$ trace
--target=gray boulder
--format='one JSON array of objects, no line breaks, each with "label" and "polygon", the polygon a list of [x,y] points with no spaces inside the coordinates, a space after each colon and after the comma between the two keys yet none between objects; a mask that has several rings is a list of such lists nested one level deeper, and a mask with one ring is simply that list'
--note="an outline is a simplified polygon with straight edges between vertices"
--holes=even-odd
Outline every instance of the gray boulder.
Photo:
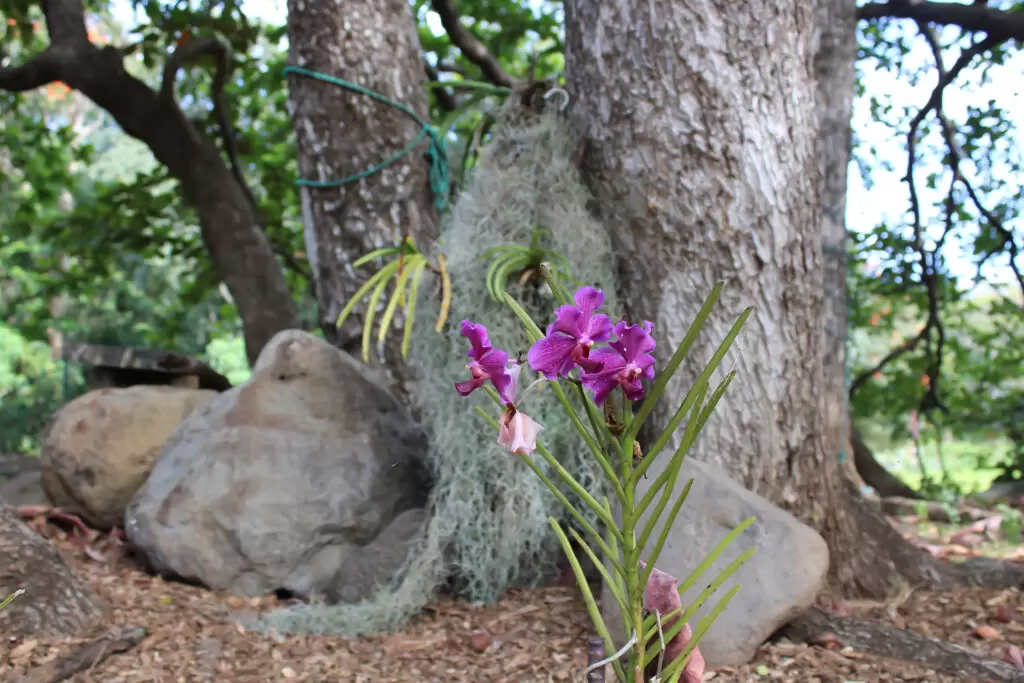
[{"label": "gray boulder", "polygon": [[[745,489],[714,466],[688,458],[682,465],[672,499],[692,477],[694,483],[656,564],[657,568],[674,576],[682,583],[719,542],[749,516],[754,516],[758,519],[740,535],[682,598],[684,606],[693,601],[722,570],[750,547],[756,548],[755,555],[700,608],[691,623],[695,625],[738,582],[740,590],[701,641],[699,647],[710,669],[721,666],[737,666],[747,663],[766,639],[780,627],[809,608],[824,587],[829,567],[829,553],[826,543],[817,532],[763,498]],[[624,632],[617,604],[606,587],[602,599],[602,612],[611,632],[617,635]],[[638,499],[643,496],[664,470],[669,460],[666,456],[654,462],[638,486]],[[648,545],[653,545],[661,528],[660,524]],[[656,506],[657,497],[648,512]]]},{"label": "gray boulder", "polygon": [[276,335],[262,352],[249,381],[224,393],[185,420],[171,435],[147,480],[125,512],[125,530],[130,540],[160,573],[186,578],[239,595],[255,596],[281,589],[303,596],[331,594],[348,599],[362,598],[374,582],[358,579],[359,590],[345,587],[345,565],[372,567],[380,581],[387,581],[404,559],[411,534],[387,532],[396,517],[425,506],[429,485],[423,464],[427,439],[394,397],[360,363],[317,337],[292,329]]}]

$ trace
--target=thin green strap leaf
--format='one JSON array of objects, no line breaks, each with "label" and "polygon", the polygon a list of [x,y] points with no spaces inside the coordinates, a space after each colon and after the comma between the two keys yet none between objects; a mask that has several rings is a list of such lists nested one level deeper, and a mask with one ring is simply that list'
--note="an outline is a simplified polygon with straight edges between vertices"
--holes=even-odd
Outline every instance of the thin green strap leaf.
[{"label": "thin green strap leaf", "polygon": [[[756,552],[756,548],[749,548],[726,567],[697,597],[685,610],[681,607],[661,617],[663,625],[666,620],[672,620],[673,624],[669,628],[664,630],[666,640],[673,638],[684,629],[686,624],[690,622],[711,596],[745,564]],[[657,633],[658,626],[655,620],[646,632],[650,637]]]},{"label": "thin green strap leaf", "polygon": [[373,321],[376,315],[376,309],[390,279],[397,271],[399,267],[399,260],[397,259],[381,270],[387,271],[387,277],[382,277],[379,281],[372,293],[368,302],[362,337],[362,355],[364,362],[369,362],[370,337],[371,337]]},{"label": "thin green strap leaf", "polygon": [[[620,556],[619,546],[614,534],[608,531],[606,542],[607,546],[612,554],[612,558],[605,558],[612,560],[612,564],[613,568],[621,566],[618,561]],[[625,584],[623,572],[616,571],[613,575],[621,593],[625,594]],[[609,516],[613,516],[613,514],[609,500],[606,496],[602,496],[602,505]],[[628,610],[622,613],[623,619],[628,621]]]},{"label": "thin green strap leaf", "polygon": [[674,374],[688,353],[707,320],[725,284],[719,281],[714,287],[694,319],[666,367],[662,369],[650,392],[643,401],[634,419],[630,429],[623,434],[623,443],[628,443],[633,441],[664,391],[668,381]]},{"label": "thin green strap leaf", "polygon": [[[548,517],[549,522],[558,538],[572,568],[592,622],[598,634],[604,641],[607,652],[615,652],[615,646],[597,603],[591,591],[585,575],[571,547],[569,540],[554,517]],[[620,681],[626,681],[625,674],[619,661],[613,661],[612,665]]]},{"label": "thin green strap leaf", "polygon": [[[505,260],[496,275],[495,283],[498,291],[502,292],[506,290],[509,278],[516,271],[520,271],[530,266],[534,259],[532,255],[516,255],[511,258]],[[500,303],[500,297],[497,301]]]},{"label": "thin green strap leaf", "polygon": [[549,465],[570,488],[578,496],[591,508],[605,524],[615,532],[618,540],[624,542],[621,534],[614,519],[608,515],[600,504],[558,461],[545,447],[538,443],[537,450]]},{"label": "thin green strap leaf", "polygon": [[624,489],[620,480],[602,448],[594,436],[587,429],[559,382],[550,382],[552,389],[579,433],[586,443],[597,460],[614,490],[618,499],[624,504],[626,499]]},{"label": "thin green strap leaf", "polygon": [[637,482],[648,470],[662,450],[670,437],[675,431],[686,415],[691,409],[698,394],[697,387],[707,387],[707,382],[702,380],[703,374],[695,383],[687,393],[682,402],[659,437],[646,454],[641,462],[632,474],[632,480]]},{"label": "thin green strap leaf", "polygon": [[502,296],[505,302],[524,325],[532,343],[540,339],[545,335],[521,305],[510,295],[505,291]]},{"label": "thin green strap leaf", "polygon": [[577,542],[583,549],[600,573],[606,585],[619,605],[621,613],[624,616],[629,614],[628,602],[624,593],[620,588],[617,580],[610,574],[602,561],[594,552],[586,542],[584,538],[575,529],[569,528],[569,532]]},{"label": "thin green strap leaf", "polygon": [[[600,413],[590,397],[585,392],[581,384],[577,382],[571,382],[576,389],[577,393],[587,412],[588,417],[596,433],[604,436],[606,441],[612,444],[618,456],[622,458],[624,453],[622,445],[608,427],[603,415]],[[632,458],[632,452],[630,452],[628,457]]]},{"label": "thin green strap leaf", "polygon": [[714,391],[708,402],[704,407],[698,419],[699,420],[697,432],[700,433],[710,418],[717,405],[733,380],[737,374],[735,370],[732,370]]},{"label": "thin green strap leaf", "polygon": [[356,292],[350,299],[340,314],[336,322],[336,327],[340,328],[347,319],[361,299],[382,279],[386,279],[391,274],[397,270],[398,266],[398,259],[388,264],[371,276]]},{"label": "thin green strap leaf", "polygon": [[[732,542],[755,521],[755,517],[751,516],[738,525],[720,542],[715,547],[698,565],[694,570],[678,587],[678,591],[681,596],[690,589],[707,569],[711,566]],[[722,581],[736,571],[728,569],[736,564],[736,570],[755,552],[756,548],[750,548],[738,557],[719,577],[725,576]],[[710,585],[716,585],[717,578]]]},{"label": "thin green strap leaf", "polygon": [[[674,493],[674,488],[687,451],[692,443],[699,423],[699,410],[705,393],[701,390],[696,401],[683,438],[683,443],[669,462],[666,471],[669,475],[661,495],[642,532],[638,544],[641,548],[645,546],[648,539],[660,519],[665,508]],[[705,390],[706,385],[702,385]]]},{"label": "thin green strap leaf", "polygon": [[407,359],[411,346],[412,330],[420,283],[428,262],[425,258],[415,266],[415,271],[412,276],[408,298],[405,324],[401,348],[401,352],[403,359]]},{"label": "thin green strap leaf", "polygon": [[[694,398],[691,404],[690,418],[682,441],[665,468],[642,498],[640,503],[635,509],[638,515],[642,514],[650,505],[654,498],[663,487],[671,487],[674,483],[690,445],[686,437],[699,426],[699,409],[708,387],[707,382],[703,379],[692,389]],[[644,460],[644,465],[655,456],[647,455]],[[652,514],[652,519],[656,518],[660,511]],[[670,489],[662,495],[672,495]]]},{"label": "thin green strap leaf", "polygon": [[[521,460],[526,463],[548,488],[557,499],[583,528],[596,539],[602,551],[607,554],[616,570],[620,572],[624,571],[621,564],[617,560],[617,552],[613,553],[604,539],[597,531],[579,512],[543,471],[528,457],[520,456]],[[497,421],[477,405],[475,409],[496,431],[500,428]],[[609,533],[613,533],[616,527],[609,527]]]},{"label": "thin green strap leaf", "polygon": [[426,262],[426,256],[416,254],[407,256],[404,260],[404,267],[396,279],[393,294],[382,316],[379,327],[377,340],[379,345],[383,343],[402,299],[406,283],[417,265]]},{"label": "thin green strap leaf", "polygon": [[512,253],[495,260],[488,272],[488,289],[495,301],[499,303],[502,301],[502,294],[506,291],[508,280],[512,272],[523,269],[529,265],[533,258],[528,254]]},{"label": "thin green strap leaf", "polygon": [[[709,381],[712,374],[717,368],[735,340],[753,309],[748,307],[738,318],[699,376],[698,381],[702,379]],[[656,457],[658,453],[671,436],[672,432],[663,431],[650,451],[651,457]],[[637,429],[637,424],[635,420],[630,429]]]},{"label": "thin green strap leaf", "polygon": [[403,246],[397,247],[387,247],[374,250],[357,259],[352,265],[353,268],[357,268],[379,257],[393,254],[397,254],[403,250]]},{"label": "thin green strap leaf", "polygon": [[[680,511],[688,496],[693,484],[694,479],[690,477],[664,521],[662,530],[654,546],[647,554],[647,568],[642,576],[641,585],[645,585],[659,558]],[[638,545],[642,548],[646,547],[646,537],[642,537]]]},{"label": "thin green strap leaf", "polygon": [[686,664],[689,660],[693,651],[698,647],[704,636],[720,615],[726,608],[742,587],[738,585],[730,589],[709,613],[703,617],[693,629],[692,637],[684,649],[663,671],[663,678],[669,681],[677,680]]}]

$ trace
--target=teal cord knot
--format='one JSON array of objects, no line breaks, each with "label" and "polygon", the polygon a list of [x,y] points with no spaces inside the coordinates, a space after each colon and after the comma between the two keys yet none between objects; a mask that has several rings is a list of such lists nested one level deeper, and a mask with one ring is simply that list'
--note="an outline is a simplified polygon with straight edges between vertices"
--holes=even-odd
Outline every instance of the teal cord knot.
[{"label": "teal cord knot", "polygon": [[296,184],[303,187],[324,188],[339,187],[373,175],[401,159],[411,152],[425,137],[429,138],[430,144],[427,155],[430,160],[429,181],[435,204],[439,212],[443,212],[447,207],[450,181],[450,173],[448,159],[444,137],[437,130],[408,107],[377,93],[350,82],[301,67],[287,66],[283,71],[284,75],[293,74],[309,77],[356,92],[393,107],[406,114],[422,126],[420,133],[402,150],[387,160],[353,176],[334,181],[317,181],[305,179],[299,179]]}]

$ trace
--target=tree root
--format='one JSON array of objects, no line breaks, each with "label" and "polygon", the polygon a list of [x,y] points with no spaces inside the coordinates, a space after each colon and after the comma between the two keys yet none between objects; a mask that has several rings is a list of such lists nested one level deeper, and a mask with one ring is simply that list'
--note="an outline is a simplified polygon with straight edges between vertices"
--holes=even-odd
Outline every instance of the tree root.
[{"label": "tree root", "polygon": [[946,563],[947,573],[957,585],[967,587],[996,589],[1015,588],[1024,588],[1024,566],[1007,561],[986,557],[971,557],[962,562],[956,563]]},{"label": "tree root", "polygon": [[128,651],[141,642],[146,636],[146,629],[139,627],[130,627],[118,633],[107,633],[93,640],[65,656],[34,668],[21,678],[19,683],[59,683],[82,671],[92,668],[112,654]]},{"label": "tree root", "polygon": [[864,482],[876,490],[881,498],[894,497],[893,496],[912,499],[921,498],[920,494],[905,484],[877,461],[872,450],[868,447],[850,415],[850,438],[857,470]]},{"label": "tree root", "polygon": [[879,499],[865,496],[873,503],[877,504],[885,515],[894,516],[908,516],[921,515],[931,521],[945,524],[980,520],[992,517],[994,513],[974,507],[963,505],[953,507],[938,502],[894,496]]},{"label": "tree root", "polygon": [[815,644],[847,646],[872,655],[918,663],[956,676],[963,681],[996,681],[1019,682],[1024,681],[1024,669],[985,656],[955,643],[925,636],[878,621],[829,613],[815,606],[785,627],[782,634],[796,641]]}]

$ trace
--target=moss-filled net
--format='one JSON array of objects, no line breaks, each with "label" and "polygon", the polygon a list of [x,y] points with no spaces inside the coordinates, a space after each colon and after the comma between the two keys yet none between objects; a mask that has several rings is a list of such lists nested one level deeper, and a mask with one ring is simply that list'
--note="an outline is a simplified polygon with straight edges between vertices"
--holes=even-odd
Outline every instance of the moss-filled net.
[{"label": "moss-filled net", "polygon": [[[529,245],[539,227],[543,247],[563,256],[577,280],[604,288],[606,310],[618,311],[614,260],[607,231],[588,212],[590,197],[572,160],[579,139],[568,119],[552,109],[538,115],[511,101],[499,115],[491,141],[482,151],[468,187],[461,192],[435,250],[445,254],[453,288],[448,323],[441,335],[432,331],[440,302],[423,297],[417,307],[415,325],[418,331],[409,362],[416,376],[411,390],[430,438],[430,457],[435,479],[429,520],[410,553],[406,565],[390,584],[381,586],[373,598],[360,604],[306,605],[270,613],[255,625],[256,629],[353,636],[397,629],[431,600],[438,587],[450,580],[458,595],[473,601],[492,602],[510,586],[535,584],[549,576],[561,551],[546,519],[552,515],[568,524],[568,515],[543,484],[520,460],[497,445],[495,429],[472,409],[477,405],[497,416],[497,409],[482,392],[463,399],[454,391],[453,382],[466,378],[467,342],[459,333],[459,322],[467,318],[487,326],[494,347],[525,354],[530,344],[516,316],[489,295],[485,282],[488,250],[510,244]],[[590,453],[552,392],[541,387],[529,394],[525,408],[544,428],[540,439],[576,478],[595,495],[608,494]],[[521,285],[512,277],[509,289],[542,326],[551,320],[556,304],[550,293],[534,284]],[[519,384],[524,389],[533,378],[525,368]]]}]

